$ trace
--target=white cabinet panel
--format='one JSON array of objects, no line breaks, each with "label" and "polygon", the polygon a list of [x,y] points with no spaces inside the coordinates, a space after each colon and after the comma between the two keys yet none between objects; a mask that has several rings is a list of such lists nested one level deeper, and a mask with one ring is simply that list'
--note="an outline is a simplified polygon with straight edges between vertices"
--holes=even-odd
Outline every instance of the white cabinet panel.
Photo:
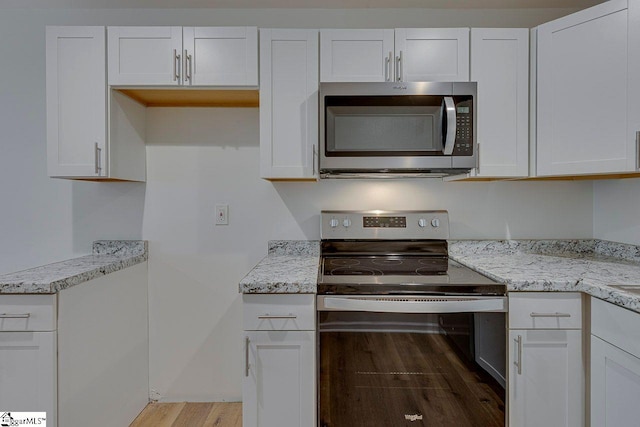
[{"label": "white cabinet panel", "polygon": [[106,136],[106,84],[105,31],[104,27],[46,27],[46,91],[48,175],[54,177],[96,177],[105,176],[107,169]]},{"label": "white cabinet panel", "polygon": [[582,343],[580,330],[511,330],[509,334],[509,364],[510,368],[509,381],[509,411],[510,425],[519,427],[558,426],[567,426],[584,427]]},{"label": "white cabinet panel", "polygon": [[509,329],[582,329],[582,295],[578,292],[510,292],[509,297]]},{"label": "white cabinet panel", "polygon": [[260,29],[260,139],[261,177],[268,179],[314,179],[316,175],[316,150],[318,135],[318,30],[296,30]]},{"label": "white cabinet panel", "polygon": [[421,81],[469,81],[469,28],[442,28],[434,29],[404,28],[395,30],[395,53],[397,66],[396,73],[396,80],[412,82]]},{"label": "white cabinet panel", "polygon": [[316,314],[314,294],[275,294],[271,295],[257,294],[245,294],[243,297],[243,330],[315,330],[315,318]]},{"label": "white cabinet panel", "polygon": [[640,417],[640,368],[640,358],[628,353],[597,337],[592,334],[591,341],[591,426],[611,427],[636,425]]},{"label": "white cabinet panel", "polygon": [[30,412],[46,412],[47,426],[56,426],[56,332],[0,332],[0,404],[3,411]]},{"label": "white cabinet panel", "polygon": [[320,81],[325,82],[381,82],[394,80],[394,29],[371,29],[339,30],[329,29],[321,30],[320,53]]},{"label": "white cabinet panel", "polygon": [[162,27],[108,27],[108,57],[109,71],[108,80],[110,85],[179,85],[182,72],[182,27]]},{"label": "white cabinet panel", "polygon": [[529,146],[528,133],[529,104],[529,29],[484,29],[473,28],[471,32],[471,81],[478,82],[477,117],[477,138],[480,152],[478,177],[528,177]]},{"label": "white cabinet panel", "polygon": [[243,381],[243,426],[248,427],[290,427],[311,426],[315,424],[315,331],[264,331],[264,332],[246,332],[246,338],[248,364]]},{"label": "white cabinet panel", "polygon": [[209,85],[230,86],[258,86],[258,58],[257,27],[183,27],[183,33],[183,64],[184,70],[182,78],[184,85],[205,86]]},{"label": "white cabinet panel", "polygon": [[634,138],[628,136],[627,117],[628,105],[627,0],[613,0],[602,4],[539,26],[537,33],[537,175],[552,175],[610,173],[636,171],[636,146]]}]

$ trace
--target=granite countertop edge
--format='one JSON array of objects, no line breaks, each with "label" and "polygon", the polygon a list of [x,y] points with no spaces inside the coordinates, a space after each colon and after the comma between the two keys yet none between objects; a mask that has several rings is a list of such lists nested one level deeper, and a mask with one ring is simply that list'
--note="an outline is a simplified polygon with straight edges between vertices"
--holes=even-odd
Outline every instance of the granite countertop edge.
[{"label": "granite countertop edge", "polygon": [[148,242],[136,240],[101,240],[94,242],[92,254],[12,273],[0,275],[0,294],[54,294],[66,289],[105,275],[121,270],[146,261],[148,257]]},{"label": "granite countertop edge", "polygon": [[[632,283],[640,286],[640,246],[629,245],[593,239],[562,240],[450,240],[450,257],[464,265],[499,282],[507,284],[507,292],[581,292],[631,310],[640,313],[640,294],[635,294],[608,286],[619,283]],[[239,282],[239,293],[279,294],[316,293],[319,262],[319,241],[271,241],[268,254]],[[502,269],[493,268],[480,262],[497,257]],[[611,270],[623,270],[619,277],[611,277]]]}]

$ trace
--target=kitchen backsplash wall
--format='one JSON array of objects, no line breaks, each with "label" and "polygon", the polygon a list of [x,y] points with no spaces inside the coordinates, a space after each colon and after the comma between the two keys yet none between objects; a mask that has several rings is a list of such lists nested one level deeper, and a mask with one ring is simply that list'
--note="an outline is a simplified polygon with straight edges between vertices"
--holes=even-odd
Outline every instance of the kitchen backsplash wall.
[{"label": "kitchen backsplash wall", "polygon": [[[444,183],[434,180],[374,181],[325,181],[318,183],[272,183],[259,179],[258,109],[149,109],[148,114],[147,183],[94,183],[49,179],[46,174],[45,123],[45,74],[44,25],[255,25],[265,27],[326,27],[531,26],[568,13],[572,10],[346,10],[277,10],[3,10],[0,16],[0,58],[0,76],[0,125],[3,150],[0,159],[0,274],[91,252],[91,241],[102,239],[149,239],[150,319],[150,382],[154,398],[179,401],[237,400],[241,397],[242,353],[241,297],[237,293],[237,281],[266,254],[268,239],[318,239],[318,213],[320,209],[412,209],[437,208],[450,210],[453,238],[590,238],[594,230],[594,200],[591,182],[560,182]],[[229,203],[229,226],[214,226],[214,205]],[[616,190],[620,197],[610,203],[624,203],[625,192]],[[640,191],[640,183],[631,182],[635,195]]]},{"label": "kitchen backsplash wall", "polygon": [[594,206],[593,222],[594,238],[640,245],[640,179],[626,179],[624,180],[609,180],[595,181],[593,198]]}]

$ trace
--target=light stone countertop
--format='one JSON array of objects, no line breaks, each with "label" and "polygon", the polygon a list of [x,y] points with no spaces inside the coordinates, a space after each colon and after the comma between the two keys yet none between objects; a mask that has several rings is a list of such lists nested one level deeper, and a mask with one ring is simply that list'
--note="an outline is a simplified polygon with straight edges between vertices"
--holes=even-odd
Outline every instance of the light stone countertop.
[{"label": "light stone countertop", "polygon": [[4,275],[0,275],[0,294],[52,294],[90,280],[137,264],[146,261],[148,256],[148,246],[146,241],[131,241],[106,240],[93,242],[93,254]]},{"label": "light stone countertop", "polygon": [[[640,295],[614,288],[609,285],[640,285],[640,247],[613,242],[594,240],[495,240],[470,241],[449,241],[449,254],[451,258],[497,281],[507,284],[508,291],[563,291],[582,292],[640,313]],[[319,241],[271,241],[269,245],[269,253],[240,283],[240,293],[316,293],[319,262]]]},{"label": "light stone countertop", "polygon": [[269,241],[268,255],[239,282],[239,292],[244,293],[316,293],[318,276],[320,246],[318,241]]},{"label": "light stone countertop", "polygon": [[449,254],[451,258],[497,281],[506,283],[508,291],[575,291],[582,292],[640,313],[640,294],[617,289],[610,286],[621,285],[640,286],[640,248],[636,246],[596,240],[523,240],[521,241],[451,241],[449,245]]}]

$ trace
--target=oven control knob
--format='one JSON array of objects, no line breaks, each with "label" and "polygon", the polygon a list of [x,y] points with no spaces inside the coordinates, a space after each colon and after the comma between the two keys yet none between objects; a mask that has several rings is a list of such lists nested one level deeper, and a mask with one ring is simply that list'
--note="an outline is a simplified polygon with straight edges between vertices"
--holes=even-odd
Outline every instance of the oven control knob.
[{"label": "oven control knob", "polygon": [[343,225],[346,229],[347,228],[351,226],[351,220],[349,218],[345,218],[343,221]]},{"label": "oven control knob", "polygon": [[332,218],[329,222],[330,227],[334,228],[338,226],[339,224],[339,223],[338,219]]},{"label": "oven control knob", "polygon": [[435,228],[438,228],[440,225],[440,220],[437,218],[435,218],[431,220],[431,226]]},{"label": "oven control knob", "polygon": [[421,227],[426,227],[427,225],[427,220],[423,218],[420,218],[418,222],[418,225]]}]

